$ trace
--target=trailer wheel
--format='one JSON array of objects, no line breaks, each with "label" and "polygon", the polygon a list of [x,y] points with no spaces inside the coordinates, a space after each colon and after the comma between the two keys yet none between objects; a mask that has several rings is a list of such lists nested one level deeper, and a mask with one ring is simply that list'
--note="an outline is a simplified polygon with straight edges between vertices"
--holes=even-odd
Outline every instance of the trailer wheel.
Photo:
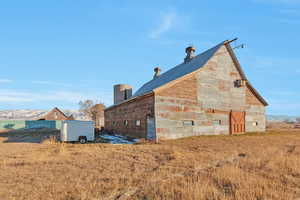
[{"label": "trailer wheel", "polygon": [[85,144],[87,141],[87,140],[86,136],[79,136],[79,141],[81,144]]}]

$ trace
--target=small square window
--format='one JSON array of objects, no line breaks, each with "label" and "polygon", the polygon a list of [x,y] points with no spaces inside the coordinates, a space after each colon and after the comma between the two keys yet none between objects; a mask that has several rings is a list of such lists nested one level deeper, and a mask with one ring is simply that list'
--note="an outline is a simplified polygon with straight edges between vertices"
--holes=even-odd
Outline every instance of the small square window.
[{"label": "small square window", "polygon": [[253,126],[258,126],[258,122],[253,122]]},{"label": "small square window", "polygon": [[183,126],[193,126],[194,125],[194,121],[183,121]]},{"label": "small square window", "polygon": [[140,126],[141,125],[141,121],[140,120],[136,120],[136,126]]},{"label": "small square window", "polygon": [[214,120],[213,123],[213,125],[221,125],[222,123],[222,121],[220,120]]}]

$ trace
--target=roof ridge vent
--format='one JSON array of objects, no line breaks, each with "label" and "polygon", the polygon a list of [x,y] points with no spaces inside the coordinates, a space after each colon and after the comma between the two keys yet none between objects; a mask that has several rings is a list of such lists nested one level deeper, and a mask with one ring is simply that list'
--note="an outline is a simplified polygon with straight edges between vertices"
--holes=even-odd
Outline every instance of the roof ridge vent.
[{"label": "roof ridge vent", "polygon": [[184,59],[184,63],[188,63],[189,62],[195,57],[194,52],[195,54],[196,49],[195,47],[191,45],[192,46],[188,46],[185,50],[186,54],[187,54],[185,58]]}]

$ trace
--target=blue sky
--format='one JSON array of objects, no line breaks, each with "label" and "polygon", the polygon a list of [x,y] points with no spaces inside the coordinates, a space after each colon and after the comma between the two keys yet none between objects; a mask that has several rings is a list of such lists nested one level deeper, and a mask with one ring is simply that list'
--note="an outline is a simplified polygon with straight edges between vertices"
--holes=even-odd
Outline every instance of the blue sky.
[{"label": "blue sky", "polygon": [[49,109],[56,106],[66,109],[77,109],[79,100],[87,98],[102,101],[107,105],[112,104],[112,84],[123,83],[132,85],[135,90],[145,82],[152,78],[154,66],[160,66],[165,71],[182,62],[185,55],[184,48],[190,44],[196,45],[198,54],[224,40],[239,37],[237,44],[245,43],[248,48],[236,50],[237,55],[250,81],[265,98],[269,102],[268,113],[275,114],[300,115],[300,50],[300,0],[256,0],[200,1],[168,0],[160,1],[116,0],[112,1],[90,0],[58,0],[44,1],[32,0],[20,1],[1,1],[0,9],[0,109]]}]

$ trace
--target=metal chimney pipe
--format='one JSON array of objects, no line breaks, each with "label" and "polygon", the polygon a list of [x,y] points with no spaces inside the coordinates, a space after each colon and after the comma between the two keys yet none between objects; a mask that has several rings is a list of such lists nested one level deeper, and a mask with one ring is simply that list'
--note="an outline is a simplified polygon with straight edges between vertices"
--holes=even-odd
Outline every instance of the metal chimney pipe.
[{"label": "metal chimney pipe", "polygon": [[156,78],[160,76],[161,69],[158,67],[154,68],[155,75],[154,73],[153,79],[154,78]]},{"label": "metal chimney pipe", "polygon": [[186,56],[184,60],[184,63],[186,63],[190,61],[195,57],[194,53],[196,50],[196,48],[192,46],[190,46],[186,48],[185,51],[187,55]]}]

